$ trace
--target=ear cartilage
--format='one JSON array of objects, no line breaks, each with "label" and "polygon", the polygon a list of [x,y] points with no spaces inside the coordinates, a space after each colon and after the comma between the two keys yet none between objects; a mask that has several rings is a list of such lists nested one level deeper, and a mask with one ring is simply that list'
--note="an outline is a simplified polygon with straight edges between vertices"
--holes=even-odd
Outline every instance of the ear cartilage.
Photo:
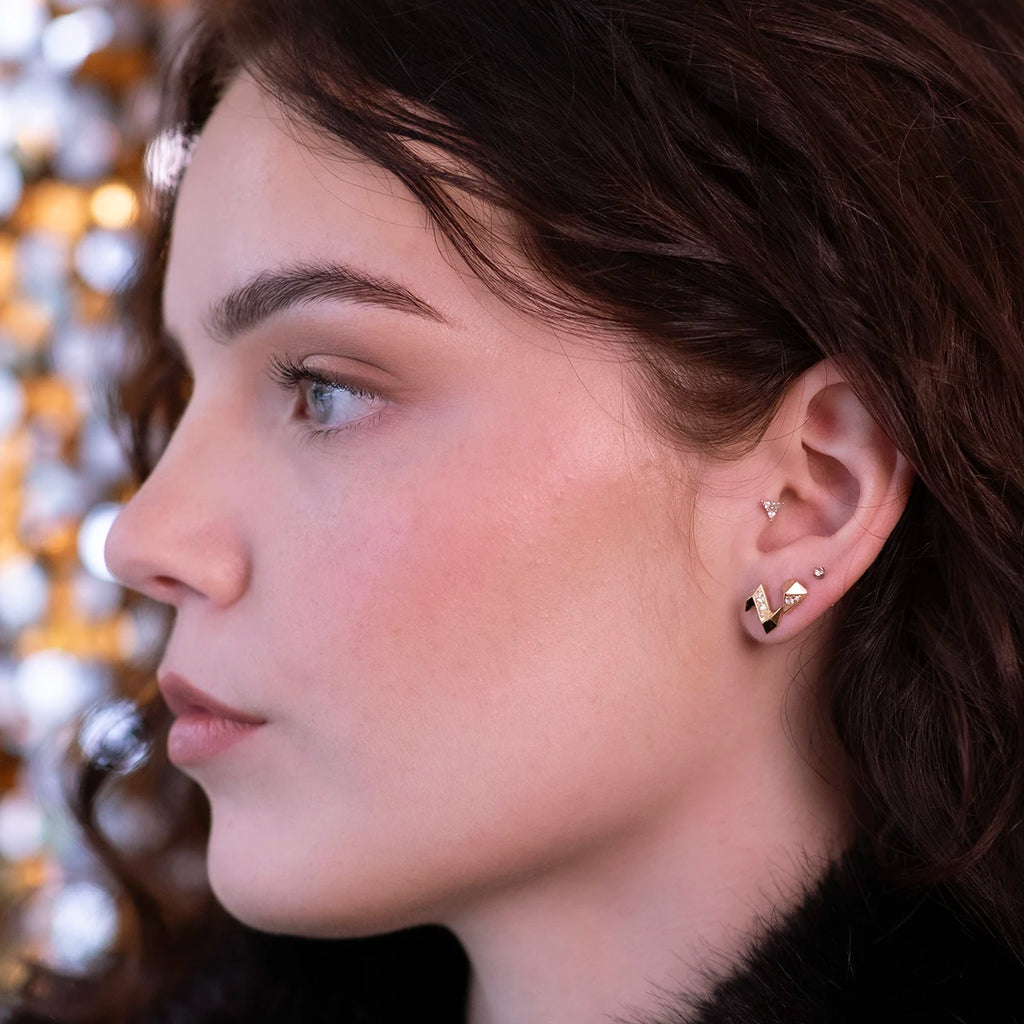
[{"label": "ear cartilage", "polygon": [[756,610],[760,622],[766,634],[770,633],[778,626],[782,616],[802,602],[809,592],[801,582],[794,580],[788,580],[784,586],[783,603],[778,609],[772,610],[764,585],[760,584],[747,599],[745,605],[745,611]]},{"label": "ear cartilage", "polygon": [[761,504],[767,516],[770,523],[774,521],[778,513],[785,503],[781,501],[776,501],[762,500]]}]

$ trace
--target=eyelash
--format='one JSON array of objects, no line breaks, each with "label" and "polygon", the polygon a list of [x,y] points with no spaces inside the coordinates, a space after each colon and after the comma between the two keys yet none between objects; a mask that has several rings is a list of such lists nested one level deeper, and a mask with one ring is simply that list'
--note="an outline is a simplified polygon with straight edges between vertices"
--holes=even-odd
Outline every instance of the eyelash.
[{"label": "eyelash", "polygon": [[[356,397],[369,400],[383,398],[377,393],[348,380],[332,377],[296,362],[286,355],[273,355],[270,360],[270,365],[267,372],[271,379],[289,394],[301,394],[301,385],[306,384],[315,384],[344,391]],[[305,427],[306,440],[311,442],[331,436],[345,430],[359,427],[376,418],[375,414],[371,412],[345,425],[333,427]]]}]

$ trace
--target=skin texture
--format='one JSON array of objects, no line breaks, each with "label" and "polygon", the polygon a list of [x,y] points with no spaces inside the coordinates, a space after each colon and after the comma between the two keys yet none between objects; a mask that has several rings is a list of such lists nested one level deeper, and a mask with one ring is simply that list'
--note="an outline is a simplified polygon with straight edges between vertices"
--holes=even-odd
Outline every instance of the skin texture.
[{"label": "skin texture", "polygon": [[[697,987],[700,968],[728,962],[759,914],[787,904],[847,836],[841,760],[814,721],[809,698],[832,604],[872,560],[901,511],[910,473],[831,366],[822,363],[796,387],[763,442],[746,457],[722,464],[666,445],[636,411],[628,347],[571,335],[509,310],[440,245],[422,210],[389,174],[295,126],[247,79],[233,84],[201,137],[179,195],[165,294],[165,316],[193,368],[194,396],[156,470],[118,518],[107,544],[108,565],[127,584],[176,609],[162,668],[267,724],[215,758],[187,767],[212,802],[209,876],[226,908],[258,928],[309,935],[359,935],[432,921],[454,928],[474,964],[470,1017],[476,1022],[583,1021],[656,1004],[652,986]],[[444,319],[356,301],[321,300],[276,313],[225,345],[206,323],[216,302],[255,273],[315,260],[343,262],[402,284]],[[808,583],[811,595],[768,639],[742,603],[759,581],[777,597],[789,575]],[[378,394],[375,398],[301,385],[289,393],[267,375],[272,358],[282,356]],[[788,504],[770,527],[758,502],[781,494]],[[342,428],[311,440],[311,425]]]}]

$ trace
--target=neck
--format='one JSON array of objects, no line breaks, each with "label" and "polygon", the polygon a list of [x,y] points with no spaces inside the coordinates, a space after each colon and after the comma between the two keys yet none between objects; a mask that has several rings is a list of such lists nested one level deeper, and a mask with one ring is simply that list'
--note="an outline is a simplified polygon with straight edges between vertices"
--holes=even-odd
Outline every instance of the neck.
[{"label": "neck", "polygon": [[748,747],[741,763],[732,762],[725,777],[705,780],[685,793],[652,827],[609,839],[566,864],[478,899],[448,924],[464,944],[472,965],[468,1024],[535,1024],[541,1020],[571,1024],[656,1014],[658,1007],[700,997],[728,970],[761,929],[797,904],[848,843],[846,800],[781,735],[777,750]]}]

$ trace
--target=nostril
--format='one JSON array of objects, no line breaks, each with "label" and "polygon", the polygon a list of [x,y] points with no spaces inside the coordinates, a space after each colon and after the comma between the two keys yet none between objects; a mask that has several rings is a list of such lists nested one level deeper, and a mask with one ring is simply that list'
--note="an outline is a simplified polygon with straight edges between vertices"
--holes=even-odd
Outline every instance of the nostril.
[{"label": "nostril", "polygon": [[123,581],[123,585],[160,604],[176,607],[180,601],[183,588],[182,582],[172,576],[141,573],[129,574],[128,581]]},{"label": "nostril", "polygon": [[151,584],[153,591],[162,595],[167,595],[159,599],[170,601],[172,597],[181,587],[181,582],[173,577],[166,575],[157,575],[152,577]]},{"label": "nostril", "polygon": [[154,581],[151,587],[147,588],[147,595],[157,602],[170,608],[177,608],[180,602],[182,590],[181,584],[166,577],[161,577],[158,581]]}]

